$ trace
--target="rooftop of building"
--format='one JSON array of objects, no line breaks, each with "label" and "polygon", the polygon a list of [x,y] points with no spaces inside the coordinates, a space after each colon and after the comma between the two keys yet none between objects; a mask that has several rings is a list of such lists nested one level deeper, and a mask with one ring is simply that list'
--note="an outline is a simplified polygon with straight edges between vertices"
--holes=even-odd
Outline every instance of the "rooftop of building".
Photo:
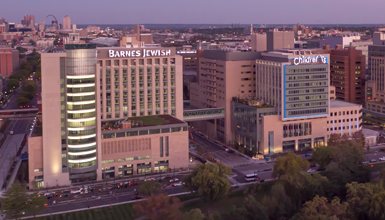
[{"label": "rooftop of building", "polygon": [[380,132],[378,131],[373,130],[366,128],[362,128],[362,133],[363,133],[365,137],[377,137]]},{"label": "rooftop of building", "polygon": [[242,104],[255,107],[258,108],[266,108],[275,107],[266,103],[264,104],[256,99],[250,98],[244,98],[234,97],[233,96],[232,101]]},{"label": "rooftop of building", "polygon": [[330,100],[330,108],[334,108],[349,107],[357,107],[361,106],[361,105],[353,103],[341,101],[339,100]]},{"label": "rooftop of building", "polygon": [[128,123],[130,128],[147,127],[156,126],[171,125],[180,124],[184,124],[186,123],[170,115],[153,115],[149,116],[131,117],[124,119],[116,120],[102,121],[101,131],[116,130],[123,129],[123,125]]}]

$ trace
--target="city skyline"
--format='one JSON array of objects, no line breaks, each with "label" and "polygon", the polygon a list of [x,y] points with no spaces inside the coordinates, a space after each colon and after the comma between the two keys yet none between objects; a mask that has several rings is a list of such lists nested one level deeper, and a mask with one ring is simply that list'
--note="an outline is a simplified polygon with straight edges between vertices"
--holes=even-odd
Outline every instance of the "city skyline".
[{"label": "city skyline", "polygon": [[[35,22],[38,23],[44,20],[47,15],[52,14],[61,22],[63,17],[67,15],[71,17],[71,22],[78,24],[132,24],[136,23],[169,24],[224,24],[239,23],[246,24],[250,23],[267,24],[293,24],[297,23],[316,24],[379,24],[384,18],[380,10],[385,4],[376,0],[370,0],[363,5],[356,1],[340,0],[342,1],[314,1],[310,2],[301,0],[287,1],[282,1],[278,6],[276,2],[256,2],[249,0],[244,0],[235,6],[231,1],[227,0],[221,1],[219,6],[217,1],[207,1],[199,0],[194,4],[189,6],[188,11],[183,2],[172,0],[159,1],[150,0],[145,3],[141,2],[128,2],[121,0],[116,0],[112,2],[111,7],[106,7],[105,2],[88,0],[82,1],[82,7],[72,7],[79,4],[75,0],[69,0],[64,3],[58,2],[39,0],[32,2],[24,2],[17,0],[3,2],[2,8],[12,8],[15,4],[21,4],[24,6],[18,8],[18,13],[14,13],[13,10],[0,11],[0,17],[5,18],[9,22],[14,22],[19,23],[25,14],[34,14],[36,18]],[[346,10],[349,5],[349,11],[355,12],[359,11],[359,16],[355,13],[343,13],[342,9]],[[84,16],[85,8],[89,13]],[[129,10],[135,8],[145,10]],[[113,5],[120,5],[120,7],[113,7]]]}]

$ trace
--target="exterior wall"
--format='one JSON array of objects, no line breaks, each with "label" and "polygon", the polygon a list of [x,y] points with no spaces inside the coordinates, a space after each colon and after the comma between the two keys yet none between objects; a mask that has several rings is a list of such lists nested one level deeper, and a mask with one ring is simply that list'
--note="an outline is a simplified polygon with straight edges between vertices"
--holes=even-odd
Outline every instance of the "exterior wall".
[{"label": "exterior wall", "polygon": [[29,185],[31,189],[32,187],[32,181],[35,180],[35,177],[42,176],[44,171],[34,172],[35,169],[43,169],[43,150],[42,137],[28,137],[28,163],[29,181]]},{"label": "exterior wall", "polygon": [[[284,151],[283,146],[283,141],[295,141],[295,151],[300,151],[299,144],[299,140],[307,139],[311,139],[311,148],[314,148],[316,144],[315,138],[324,138],[324,144],[326,144],[328,139],[332,133],[343,134],[350,134],[361,129],[361,121],[360,119],[362,115],[361,110],[362,106],[358,105],[352,106],[330,108],[330,115],[326,117],[292,121],[281,121],[278,115],[268,116],[263,116],[262,119],[263,135],[260,148],[264,154],[272,154],[290,151],[291,150]],[[298,136],[294,137],[284,137],[283,129],[283,125],[298,124],[301,123],[311,123],[311,135]],[[273,132],[274,136],[273,141],[273,148],[269,149],[269,132]]]},{"label": "exterior wall", "polygon": [[12,59],[13,71],[17,70],[18,68],[19,70],[19,51],[17,50],[12,50]]},{"label": "exterior wall", "polygon": [[[102,161],[113,160],[115,161],[112,163],[103,164],[102,167],[115,167],[115,176],[119,175],[118,166],[133,164],[133,175],[137,174],[137,164],[146,163],[151,163],[151,168],[152,172],[155,172],[155,161],[163,161],[168,160],[169,169],[185,168],[189,166],[188,153],[188,130],[179,132],[156,134],[138,136],[107,139],[102,139],[101,143]],[[120,159],[136,157],[143,157],[146,156],[151,156],[151,159],[136,160],[120,162],[118,160]],[[169,156],[166,156],[165,143],[166,135],[169,139]],[[163,137],[163,157],[161,157],[160,142],[160,137]]]},{"label": "exterior wall", "polygon": [[41,63],[42,69],[42,94],[41,92],[43,102],[42,105],[42,121],[50,123],[44,123],[42,135],[43,147],[43,160],[44,186],[69,185],[69,177],[68,173],[62,173],[62,146],[61,125],[61,106],[60,75],[60,58],[65,57],[65,53],[42,53]]},{"label": "exterior wall", "polygon": [[0,52],[0,71],[1,75],[5,77],[8,77],[12,74],[13,70],[13,59],[12,52]]},{"label": "exterior wall", "polygon": [[272,32],[267,32],[267,51],[272,51],[284,48],[294,48],[294,32],[292,31],[270,31]]},{"label": "exterior wall", "polygon": [[[182,57],[175,55],[175,48],[156,48],[156,50],[171,50],[171,55],[162,57],[130,58],[121,58],[117,57],[113,58],[108,58],[108,50],[113,48],[102,49],[98,48],[98,61],[101,67],[101,75],[102,119],[109,119],[124,118],[134,116],[141,116],[165,114],[169,114],[174,115],[178,118],[183,120],[183,84]],[[120,49],[115,51],[132,51],[133,49],[118,48]],[[150,74],[146,73],[148,69],[152,70]],[[163,67],[167,69],[163,73]],[[110,70],[110,76],[106,73]],[[143,96],[139,93],[143,90]],[[109,99],[110,104],[106,105]],[[110,94],[109,98],[107,98],[107,94]],[[159,90],[159,94],[155,93]],[[155,100],[158,96],[159,100]],[[166,90],[167,94],[163,92]]]},{"label": "exterior wall", "polygon": [[178,55],[182,56],[183,62],[183,72],[188,71],[197,71],[197,53],[188,53],[194,51],[178,51]]},{"label": "exterior wall", "polygon": [[252,34],[251,37],[251,50],[254,51],[266,51],[267,49],[267,36],[264,32],[263,34]]}]

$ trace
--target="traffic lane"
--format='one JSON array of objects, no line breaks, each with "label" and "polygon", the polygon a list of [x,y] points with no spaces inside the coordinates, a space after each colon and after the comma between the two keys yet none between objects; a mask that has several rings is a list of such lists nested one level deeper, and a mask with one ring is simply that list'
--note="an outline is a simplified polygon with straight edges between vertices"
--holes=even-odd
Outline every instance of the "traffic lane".
[{"label": "traffic lane", "polygon": [[30,117],[28,118],[14,118],[9,125],[6,130],[6,133],[10,134],[8,133],[13,130],[14,134],[22,134],[29,133],[35,119],[35,117]]},{"label": "traffic lane", "polygon": [[379,159],[383,157],[385,157],[385,152],[376,152],[378,153],[365,154],[364,157],[365,157],[365,161],[369,162],[369,161],[373,159],[377,160],[378,163],[379,161]]},{"label": "traffic lane", "polygon": [[199,136],[195,134],[193,134],[193,136],[194,144],[197,145],[198,143],[198,147],[200,146],[204,147],[206,151],[214,151],[223,150],[223,148],[217,145],[212,143],[206,139]]},{"label": "traffic lane", "polygon": [[247,164],[251,164],[249,163],[253,162],[243,157],[238,155],[235,153],[231,153],[227,152],[224,150],[218,150],[220,151],[213,152],[214,157],[220,160],[220,162],[228,166],[232,166],[230,167],[237,166]]},{"label": "traffic lane", "polygon": [[[120,194],[122,195],[117,194],[114,196],[111,195],[101,196],[96,195],[95,197],[88,198],[88,200],[86,199],[73,200],[59,203],[55,205],[48,205],[44,213],[48,214],[51,213],[67,211],[78,209],[91,207],[103,205],[110,204],[118,203],[128,201],[132,201],[132,197],[135,193],[133,192],[125,194]],[[163,190],[164,193],[168,194],[172,194],[184,192],[188,191],[184,188],[182,187],[174,187],[172,188]],[[31,216],[27,214],[26,216]]]}]

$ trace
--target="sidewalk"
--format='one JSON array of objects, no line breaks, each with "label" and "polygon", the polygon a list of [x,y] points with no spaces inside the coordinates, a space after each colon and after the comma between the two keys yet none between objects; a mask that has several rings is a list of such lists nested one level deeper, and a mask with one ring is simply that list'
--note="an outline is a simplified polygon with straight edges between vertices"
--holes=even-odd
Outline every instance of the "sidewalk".
[{"label": "sidewalk", "polygon": [[9,181],[6,187],[6,189],[9,189],[12,185],[12,184],[14,181],[19,170],[22,160],[21,161],[20,157],[17,157],[17,164],[15,166],[15,168],[14,168]]}]

